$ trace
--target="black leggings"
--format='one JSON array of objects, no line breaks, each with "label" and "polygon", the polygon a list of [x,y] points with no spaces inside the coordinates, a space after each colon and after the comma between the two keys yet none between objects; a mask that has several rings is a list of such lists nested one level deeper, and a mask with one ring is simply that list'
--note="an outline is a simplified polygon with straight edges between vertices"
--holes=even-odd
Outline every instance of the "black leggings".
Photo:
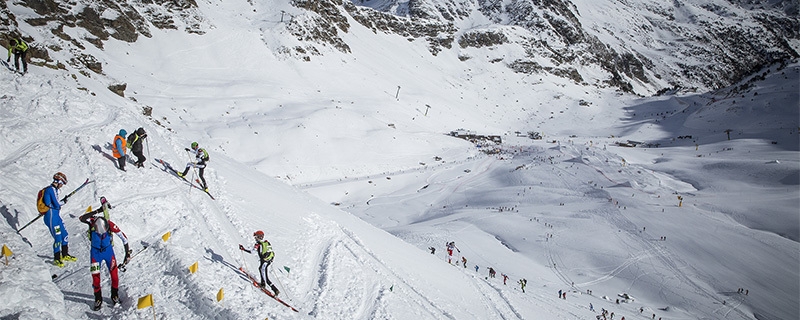
[{"label": "black leggings", "polygon": [[[203,163],[203,166],[199,168],[198,169],[199,172],[198,172],[200,180],[202,181],[202,186],[204,189],[207,188],[207,184],[205,179],[204,178],[204,172],[205,166]],[[187,166],[184,171],[183,170],[182,176],[186,176],[191,167],[191,165],[187,165]]]},{"label": "black leggings", "polygon": [[27,52],[26,51],[22,51],[22,52],[17,51],[14,55],[15,67],[18,72],[19,70],[19,61],[21,58],[23,67],[23,72],[27,72],[28,68],[26,56]]},{"label": "black leggings", "polygon": [[133,151],[133,153],[137,158],[136,164],[142,164],[146,161],[146,157],[144,155],[142,150],[137,150],[139,151]]}]

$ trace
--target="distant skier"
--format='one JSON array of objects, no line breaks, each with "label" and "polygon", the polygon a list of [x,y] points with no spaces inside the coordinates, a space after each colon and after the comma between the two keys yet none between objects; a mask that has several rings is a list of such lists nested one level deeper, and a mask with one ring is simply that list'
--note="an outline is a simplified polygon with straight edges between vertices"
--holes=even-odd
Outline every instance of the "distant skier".
[{"label": "distant skier", "polygon": [[527,284],[527,280],[523,278],[518,281],[518,282],[521,286],[521,289],[524,294],[525,292],[525,288]]},{"label": "distant skier", "polygon": [[475,271],[478,272],[479,268],[479,266],[477,265],[475,265]]},{"label": "distant skier", "polygon": [[64,267],[63,261],[73,262],[78,260],[69,254],[68,240],[68,233],[60,216],[61,203],[58,198],[58,193],[60,188],[67,183],[67,178],[65,174],[58,172],[53,177],[53,182],[42,191],[42,203],[49,209],[43,214],[44,222],[54,239],[53,249],[54,253],[54,260],[53,264],[59,267]]},{"label": "distant skier", "polygon": [[137,157],[137,161],[134,163],[136,167],[140,168],[144,167],[144,163],[146,159],[143,153],[143,149],[142,142],[147,136],[145,130],[141,127],[132,133],[127,137],[127,142],[133,154]]},{"label": "distant skier", "polygon": [[111,299],[114,305],[120,302],[118,292],[119,283],[117,263],[113,247],[113,237],[112,233],[116,234],[121,240],[124,246],[125,254],[123,264],[125,264],[130,260],[131,252],[126,235],[120,229],[116,224],[102,216],[94,216],[95,212],[89,212],[80,216],[79,220],[89,225],[88,235],[91,243],[90,255],[91,259],[91,263],[92,285],[95,299],[94,310],[99,310],[102,305],[101,278],[100,275],[102,267],[101,263],[105,262],[107,268],[111,279]]},{"label": "distant skier", "polygon": [[434,247],[430,247],[427,249],[429,249],[431,254],[435,254],[435,252],[436,248]]},{"label": "distant skier", "polygon": [[118,162],[119,169],[126,172],[125,165],[127,158],[126,149],[127,151],[127,142],[126,138],[127,134],[127,131],[121,128],[119,132],[113,139],[112,150],[114,158],[116,158]]},{"label": "distant skier", "polygon": [[462,256],[462,261],[464,269],[465,268],[467,267],[467,261],[466,257]]},{"label": "distant skier", "polygon": [[508,277],[506,274],[501,274],[503,278],[503,284],[506,285],[507,285],[507,281]]},{"label": "distant skier", "polygon": [[22,59],[23,70],[23,74],[28,72],[28,66],[26,57],[29,46],[20,37],[15,37],[10,40],[10,45],[8,49],[8,56],[7,61],[9,64],[13,52],[14,57],[15,65],[16,72],[19,72],[19,63]]},{"label": "distant skier", "polygon": [[453,251],[454,249],[458,251],[460,254],[460,249],[457,248],[454,241],[453,241],[446,243],[446,247],[448,254],[448,263],[450,263],[452,264],[451,260],[452,260]]},{"label": "distant skier", "polygon": [[491,278],[495,278],[496,272],[493,268],[494,267],[489,267],[488,269],[489,277]]},{"label": "distant skier", "polygon": [[202,182],[202,187],[204,191],[208,192],[207,184],[204,178],[204,170],[206,167],[206,162],[210,160],[208,154],[204,148],[199,148],[199,144],[196,142],[191,142],[191,149],[185,147],[185,150],[189,152],[194,154],[196,161],[187,163],[185,170],[181,173],[177,173],[181,177],[185,177],[187,174],[190,168],[194,167],[199,169],[199,177]]},{"label": "distant skier", "polygon": [[[253,235],[256,242],[254,245],[253,250],[259,255],[260,261],[259,270],[261,278],[260,287],[265,288],[268,284],[276,296],[279,294],[278,288],[269,280],[267,267],[272,263],[274,257],[274,253],[269,242],[264,239],[264,231],[258,230]],[[239,249],[248,253],[252,253],[252,251],[247,249],[240,244]]]}]

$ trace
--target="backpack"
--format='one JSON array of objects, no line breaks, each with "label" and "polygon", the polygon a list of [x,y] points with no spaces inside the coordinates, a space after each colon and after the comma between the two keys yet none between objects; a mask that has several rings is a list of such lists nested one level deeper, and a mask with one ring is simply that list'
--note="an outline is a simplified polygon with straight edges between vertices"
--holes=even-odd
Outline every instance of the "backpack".
[{"label": "backpack", "polygon": [[135,141],[137,140],[136,134],[135,132],[128,135],[127,140],[127,145],[128,149],[130,149],[132,148]]},{"label": "backpack", "polygon": [[46,188],[43,188],[38,192],[37,197],[37,209],[40,214],[44,214],[48,212],[50,209],[43,201],[44,194]]},{"label": "backpack", "polygon": [[203,153],[203,157],[202,155],[201,160],[204,162],[208,162],[210,159],[208,154],[206,150],[205,149],[201,149]]}]

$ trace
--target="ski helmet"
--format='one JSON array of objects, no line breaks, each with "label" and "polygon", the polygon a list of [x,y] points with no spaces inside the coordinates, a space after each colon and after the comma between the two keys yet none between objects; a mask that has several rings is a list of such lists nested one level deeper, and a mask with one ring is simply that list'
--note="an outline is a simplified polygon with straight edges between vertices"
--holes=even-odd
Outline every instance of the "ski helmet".
[{"label": "ski helmet", "polygon": [[124,129],[120,129],[119,134],[120,136],[125,137],[127,136],[127,131]]},{"label": "ski helmet", "polygon": [[196,142],[192,142],[191,144],[191,148],[193,149],[197,149],[199,144]]},{"label": "ski helmet", "polygon": [[144,128],[141,127],[136,130],[136,132],[139,136],[140,134],[140,136],[145,134],[146,133],[144,129]]},{"label": "ski helmet", "polygon": [[107,232],[108,232],[109,227],[107,222],[104,217],[99,217],[95,219],[93,223],[94,229],[98,234],[103,234]]},{"label": "ski helmet", "polygon": [[66,175],[61,172],[58,172],[53,176],[54,182],[59,182],[63,184],[67,184],[67,179]]},{"label": "ski helmet", "polygon": [[261,240],[264,238],[264,232],[260,230],[259,230],[255,232],[254,233],[253,235],[256,239]]}]

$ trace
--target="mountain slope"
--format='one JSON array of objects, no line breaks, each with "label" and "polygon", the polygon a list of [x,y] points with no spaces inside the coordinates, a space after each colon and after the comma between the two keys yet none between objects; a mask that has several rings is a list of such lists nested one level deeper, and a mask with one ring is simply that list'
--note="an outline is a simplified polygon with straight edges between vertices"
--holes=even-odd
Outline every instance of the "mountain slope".
[{"label": "mountain slope", "polygon": [[[126,304],[99,315],[123,318],[149,317],[150,310],[135,310],[134,298],[154,293],[157,313],[166,318],[303,318],[492,319],[509,318],[594,319],[601,307],[632,319],[641,309],[667,319],[797,319],[798,282],[797,171],[798,68],[795,62],[771,65],[727,89],[699,94],[685,94],[680,88],[652,98],[635,97],[603,84],[611,72],[595,65],[559,64],[563,69],[532,73],[512,72],[505,58],[527,54],[522,47],[492,42],[501,38],[524,39],[529,31],[492,22],[466,1],[452,2],[450,14],[436,13],[425,19],[398,19],[342,1],[271,2],[171,2],[129,3],[143,18],[144,32],[132,42],[116,38],[105,23],[106,41],[77,21],[51,33],[54,24],[18,3],[7,4],[19,29],[47,48],[50,59],[24,76],[1,73],[0,162],[0,209],[5,219],[0,236],[15,251],[11,267],[0,272],[3,297],[16,297],[0,310],[2,316],[40,318],[93,318],[83,227],[74,218],[103,194],[116,204],[112,214],[137,247],[150,245],[121,278]],[[56,169],[66,172],[71,180],[66,192],[87,176],[98,181],[71,200],[64,213],[80,261],[63,270],[49,266],[50,239],[40,222],[17,235],[13,230],[33,218],[32,197]],[[239,264],[254,270],[256,257],[237,254],[238,243],[248,244],[255,229],[263,229],[277,251],[273,272],[285,298],[302,312],[294,313],[264,296],[236,274]],[[114,132],[141,126],[150,132],[148,169],[119,172],[104,154]],[[212,153],[207,175],[215,201],[159,169],[158,158],[180,169],[187,160],[182,149],[197,140]],[[112,2],[79,3],[43,2],[70,9],[58,14],[83,19],[88,7],[108,21],[121,19]],[[504,144],[465,141],[445,134],[460,128],[503,138]],[[467,265],[446,264],[443,243],[456,240]],[[428,2],[407,2],[410,16],[429,9]],[[459,38],[476,45],[443,50]],[[531,130],[544,134],[543,141],[521,137]],[[453,38],[471,21],[476,32]],[[571,78],[573,68],[589,80],[587,85]],[[124,83],[123,98],[107,88]],[[222,304],[213,299],[220,287],[227,293]],[[358,15],[380,15],[370,26]],[[200,271],[192,276],[186,267],[199,261]],[[648,148],[617,147],[636,140]],[[524,295],[516,282],[523,277],[529,281]],[[498,278],[488,278],[487,267],[498,269]],[[172,239],[162,244],[160,235],[172,230]],[[395,32],[379,32],[383,20]],[[568,292],[567,300],[554,297],[559,290]],[[636,299],[614,301],[624,292]],[[57,282],[48,279],[51,272],[61,273]],[[678,85],[692,87],[693,77]]]}]

